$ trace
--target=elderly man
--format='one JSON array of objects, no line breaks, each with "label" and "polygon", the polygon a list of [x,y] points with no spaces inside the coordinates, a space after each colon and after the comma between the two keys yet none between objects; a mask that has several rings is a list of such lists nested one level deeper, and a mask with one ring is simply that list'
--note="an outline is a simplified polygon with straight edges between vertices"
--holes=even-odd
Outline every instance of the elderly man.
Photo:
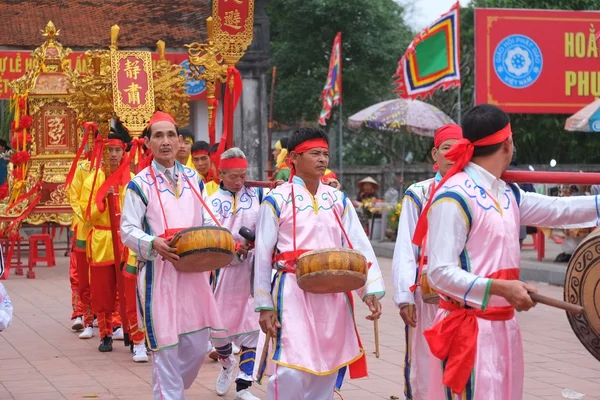
[{"label": "elderly man", "polygon": [[254,311],[251,289],[251,281],[254,257],[252,247],[254,243],[249,243],[238,233],[243,226],[254,232],[259,208],[262,200],[262,189],[244,186],[248,164],[244,154],[239,148],[232,148],[221,154],[219,168],[221,182],[219,190],[209,197],[209,203],[223,226],[233,234],[236,244],[238,257],[227,267],[216,271],[214,276],[215,296],[222,320],[227,329],[227,332],[214,332],[212,339],[217,351],[222,368],[216,384],[216,391],[219,396],[226,395],[233,381],[236,368],[236,360],[232,353],[233,342],[241,347],[239,370],[236,381],[236,400],[258,400],[249,390],[253,380],[252,375],[255,363],[257,342],[260,328],[257,317]]},{"label": "elderly man", "polygon": [[195,171],[176,161],[175,156],[181,145],[174,119],[168,114],[158,111],[151,119],[147,128],[148,144],[154,158],[151,164],[134,177],[127,187],[121,223],[122,242],[135,253],[142,266],[139,273],[138,290],[149,347],[153,352],[153,387],[155,400],[184,400],[184,390],[190,387],[197,376],[205,356],[210,351],[209,340],[210,331],[224,329],[219,317],[215,299],[209,284],[209,274],[193,272],[180,272],[172,266],[179,258],[174,247],[170,246],[169,241],[175,233],[186,228],[216,224],[207,208],[203,188]]}]

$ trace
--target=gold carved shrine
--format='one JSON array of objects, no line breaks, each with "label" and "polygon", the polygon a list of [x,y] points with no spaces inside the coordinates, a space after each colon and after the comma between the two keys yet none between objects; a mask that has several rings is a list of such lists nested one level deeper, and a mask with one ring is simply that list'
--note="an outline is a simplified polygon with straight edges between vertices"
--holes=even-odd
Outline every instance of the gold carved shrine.
[{"label": "gold carved shrine", "polygon": [[[32,140],[29,150],[31,156],[27,170],[26,187],[22,194],[29,191],[39,182],[40,200],[27,217],[22,222],[37,225],[50,222],[62,225],[70,225],[72,221],[72,210],[68,202],[64,183],[78,147],[80,139],[76,112],[68,106],[68,96],[69,76],[74,73],[68,66],[68,56],[72,50],[64,48],[56,39],[60,32],[50,21],[44,31],[45,42],[33,52],[34,61],[33,68],[20,78],[10,83],[16,95],[26,96],[28,114],[31,116],[32,122],[30,129]],[[29,196],[10,209],[6,204],[0,204],[0,221],[10,221],[21,216],[34,196]]]}]

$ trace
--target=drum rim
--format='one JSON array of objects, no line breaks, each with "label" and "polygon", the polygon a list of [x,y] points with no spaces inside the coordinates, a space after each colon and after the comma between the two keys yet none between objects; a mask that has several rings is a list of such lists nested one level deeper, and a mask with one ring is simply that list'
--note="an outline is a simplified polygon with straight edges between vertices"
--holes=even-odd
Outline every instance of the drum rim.
[{"label": "drum rim", "polygon": [[192,227],[184,229],[178,232],[180,234],[188,233],[189,232],[201,230],[206,229],[210,229],[222,231],[227,231],[225,232],[231,233],[227,228],[214,226],[201,226],[197,227]]},{"label": "drum rim", "polygon": [[190,255],[197,253],[210,252],[216,253],[214,252],[230,255],[232,256],[232,259],[235,255],[235,252],[225,249],[212,247],[214,248],[207,248],[188,250],[177,255],[181,258]]},{"label": "drum rim", "polygon": [[304,253],[298,257],[299,260],[306,256],[314,255],[319,253],[312,253],[317,251],[322,252],[346,252],[354,254],[359,255],[366,258],[366,256],[360,251],[355,249],[341,248],[324,248],[322,249],[316,249],[310,250],[305,253]]}]

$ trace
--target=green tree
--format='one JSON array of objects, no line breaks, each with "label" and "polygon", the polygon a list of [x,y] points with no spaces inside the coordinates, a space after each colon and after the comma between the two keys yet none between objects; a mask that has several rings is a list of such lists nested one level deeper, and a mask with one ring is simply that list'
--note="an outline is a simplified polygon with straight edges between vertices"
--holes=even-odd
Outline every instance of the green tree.
[{"label": "green tree", "polygon": [[[378,102],[393,98],[392,78],[399,59],[415,34],[406,24],[403,17],[403,8],[392,0],[278,0],[270,2],[267,11],[270,17],[272,62],[277,68],[277,86],[274,105],[274,119],[282,123],[312,122],[317,120],[321,107],[319,97],[326,80],[332,43],[337,32],[342,31],[343,111],[344,119],[362,109]],[[344,132],[345,154],[345,163],[364,163],[375,164],[397,160],[401,141],[393,134],[374,131]],[[338,131],[338,109],[331,115],[328,128],[332,134]]]},{"label": "green tree", "polygon": [[[511,114],[511,122],[515,136],[515,144],[518,150],[517,154],[519,163],[539,163],[546,164],[553,158],[560,163],[600,163],[600,137],[595,133],[569,132],[563,130],[567,115]],[[463,111],[473,105],[474,97],[474,7],[489,8],[493,7],[500,8],[552,9],[575,10],[595,10],[600,9],[600,0],[473,0],[468,7],[461,9],[461,53],[462,99]],[[452,116],[456,116],[456,94],[452,92],[438,92],[432,98],[433,103]]]}]

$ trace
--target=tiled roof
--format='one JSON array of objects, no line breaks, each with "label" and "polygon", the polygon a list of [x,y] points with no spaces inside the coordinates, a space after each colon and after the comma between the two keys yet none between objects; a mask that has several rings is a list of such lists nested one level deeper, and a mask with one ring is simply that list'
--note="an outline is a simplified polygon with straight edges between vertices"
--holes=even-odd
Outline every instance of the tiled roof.
[{"label": "tiled roof", "polygon": [[208,0],[102,0],[98,1],[62,0],[0,0],[0,46],[31,48],[39,46],[44,40],[41,33],[50,19],[57,28],[61,30],[58,40],[64,47],[79,48],[102,48],[110,45],[110,27],[115,24],[119,25],[120,33],[118,42],[119,48],[138,48],[142,47],[153,48],[159,39],[165,41],[168,48],[183,48],[184,44],[206,40],[206,18],[212,15]]}]

